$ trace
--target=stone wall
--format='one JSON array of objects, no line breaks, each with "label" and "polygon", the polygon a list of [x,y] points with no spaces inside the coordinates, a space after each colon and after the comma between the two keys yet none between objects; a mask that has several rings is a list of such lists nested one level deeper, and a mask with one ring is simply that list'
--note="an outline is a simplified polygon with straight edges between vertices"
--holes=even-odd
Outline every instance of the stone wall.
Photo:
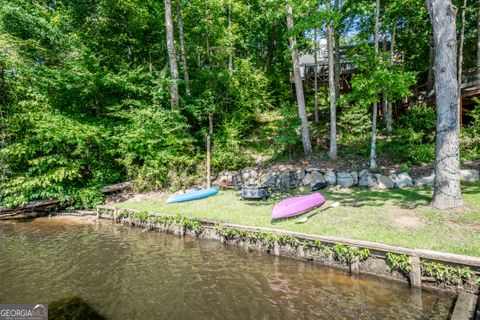
[{"label": "stone wall", "polygon": [[[343,188],[361,187],[379,189],[386,189],[416,187],[432,187],[435,179],[435,175],[420,177],[413,177],[408,173],[403,172],[387,174],[374,173],[367,170],[349,172],[345,171],[336,172],[331,169],[325,169],[310,167],[300,167],[281,165],[279,166],[274,166],[268,169],[252,168],[245,168],[239,171],[231,172],[220,172],[213,182],[213,185],[222,188],[233,188],[235,179],[239,184],[248,185],[266,185],[272,190],[283,190],[295,188],[308,189],[317,184],[324,183],[328,186]],[[472,169],[461,170],[461,180],[465,182],[478,182],[480,179],[479,171]]]}]

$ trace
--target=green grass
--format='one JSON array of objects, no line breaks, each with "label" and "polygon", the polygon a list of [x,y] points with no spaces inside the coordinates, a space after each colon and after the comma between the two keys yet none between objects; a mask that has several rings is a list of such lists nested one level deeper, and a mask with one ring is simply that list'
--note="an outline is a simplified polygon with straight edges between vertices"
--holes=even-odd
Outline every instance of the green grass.
[{"label": "green grass", "polygon": [[165,197],[147,201],[128,201],[115,205],[122,208],[129,208],[169,214],[177,214],[223,222],[235,223],[260,227],[266,227],[320,235],[333,236],[372,241],[413,248],[429,249],[446,252],[476,256],[480,257],[480,184],[470,184],[462,187],[466,208],[448,211],[437,211],[428,206],[432,193],[432,189],[400,189],[384,191],[374,191],[358,188],[347,191],[338,191],[326,190],[322,192],[328,200],[327,204],[338,200],[342,206],[319,213],[305,224],[295,224],[299,217],[271,223],[270,215],[273,205],[290,194],[273,195],[268,201],[242,201],[231,191],[222,191],[217,195],[207,199],[177,204],[165,204]]}]

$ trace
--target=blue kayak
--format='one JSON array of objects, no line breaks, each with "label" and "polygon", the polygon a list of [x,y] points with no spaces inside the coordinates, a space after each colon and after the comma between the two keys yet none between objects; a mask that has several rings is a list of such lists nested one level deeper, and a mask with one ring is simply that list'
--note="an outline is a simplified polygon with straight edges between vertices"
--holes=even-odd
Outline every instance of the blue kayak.
[{"label": "blue kayak", "polygon": [[167,203],[175,203],[188,201],[200,199],[214,195],[218,193],[218,188],[214,187],[211,188],[198,190],[187,192],[182,194],[174,195],[170,196],[166,202]]}]

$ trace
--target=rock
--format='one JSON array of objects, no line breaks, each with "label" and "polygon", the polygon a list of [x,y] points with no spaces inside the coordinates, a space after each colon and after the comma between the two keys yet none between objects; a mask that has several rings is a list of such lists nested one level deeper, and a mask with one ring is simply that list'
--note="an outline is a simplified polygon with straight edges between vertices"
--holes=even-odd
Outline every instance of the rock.
[{"label": "rock", "polygon": [[224,171],[220,173],[219,173],[214,183],[214,185],[221,187],[228,187],[233,185],[233,176],[237,174],[236,172],[230,172]]},{"label": "rock", "polygon": [[273,188],[277,185],[278,175],[276,172],[269,170],[265,175],[263,179],[262,184],[267,186],[271,188]]},{"label": "rock", "polygon": [[397,175],[395,181],[395,185],[398,189],[399,188],[413,187],[413,180],[409,174],[407,173],[401,173]]},{"label": "rock", "polygon": [[254,169],[250,168],[246,168],[241,170],[241,176],[243,181],[247,184],[254,184],[258,176],[258,172]]},{"label": "rock", "polygon": [[377,182],[374,176],[370,173],[364,170],[362,170],[359,176],[359,186],[371,188],[377,187]]},{"label": "rock", "polygon": [[472,169],[463,169],[465,170],[460,170],[461,181],[468,182],[478,182],[480,179],[480,175],[478,170]]},{"label": "rock", "polygon": [[316,171],[322,172],[321,171],[319,168],[310,167],[306,167],[308,168],[305,168],[305,172],[310,173]]},{"label": "rock", "polygon": [[379,174],[375,174],[375,175],[377,182],[377,188],[382,189],[393,189],[395,185],[395,184],[394,180],[390,177]]},{"label": "rock", "polygon": [[336,183],[336,176],[334,171],[330,169],[328,169],[325,174],[324,179],[325,177],[325,182],[330,185],[335,185]]},{"label": "rock", "polygon": [[419,187],[428,186],[433,187],[435,178],[435,174],[432,174],[429,176],[416,179],[414,185],[416,186],[414,187]]},{"label": "rock", "polygon": [[302,169],[298,169],[297,171],[296,169],[295,175],[295,179],[299,182],[301,182],[306,175],[305,171]]},{"label": "rock", "polygon": [[302,180],[301,184],[304,186],[308,186],[311,185],[312,181],[312,177],[310,173],[307,173]]},{"label": "rock", "polygon": [[278,177],[277,182],[277,186],[281,189],[288,189],[291,187],[296,185],[295,181],[291,179],[294,176],[291,171],[284,171],[286,172],[282,172]]},{"label": "rock", "polygon": [[351,186],[355,186],[358,185],[359,177],[357,172],[351,172],[350,175],[351,175],[353,180],[353,185]]},{"label": "rock", "polygon": [[323,175],[318,171],[312,171],[311,175],[310,173],[311,179],[311,185],[313,185],[319,183],[325,183],[326,181]]},{"label": "rock", "polygon": [[349,188],[353,186],[354,184],[354,180],[353,176],[349,173],[345,172],[339,172],[337,175],[337,185],[341,187],[342,188]]}]

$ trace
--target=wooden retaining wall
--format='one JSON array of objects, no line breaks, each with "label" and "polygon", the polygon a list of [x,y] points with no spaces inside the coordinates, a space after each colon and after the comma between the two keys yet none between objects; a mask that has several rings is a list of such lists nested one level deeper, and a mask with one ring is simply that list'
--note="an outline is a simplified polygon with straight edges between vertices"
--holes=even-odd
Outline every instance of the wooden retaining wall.
[{"label": "wooden retaining wall", "polygon": [[[322,236],[269,228],[254,227],[230,223],[223,223],[202,219],[194,219],[201,223],[203,231],[190,234],[197,236],[219,240],[227,244],[246,246],[265,251],[271,254],[296,258],[318,262],[325,265],[348,270],[353,274],[368,274],[383,278],[405,282],[415,288],[426,288],[452,291],[457,293],[463,291],[478,294],[479,287],[475,280],[458,284],[446,283],[423,274],[421,268],[421,261],[437,262],[442,264],[462,268],[469,267],[477,279],[480,277],[480,258],[463,255],[445,253],[422,249],[411,249],[367,241],[327,236]],[[215,226],[260,233],[271,233],[276,235],[297,238],[300,244],[298,248],[274,245],[273,248],[256,243],[250,244],[238,239],[225,239],[214,231]],[[364,261],[354,259],[348,263],[336,261],[330,257],[325,257],[310,250],[305,244],[312,241],[317,241],[324,245],[333,247],[339,244],[353,248],[368,249],[370,253],[369,258]],[[144,223],[128,219],[118,219],[121,213],[137,213],[142,210],[112,208],[107,206],[99,206],[96,213],[98,218],[110,219],[115,221],[147,227],[156,228]],[[409,256],[411,271],[407,273],[390,269],[386,261],[387,253]],[[175,215],[166,215],[161,213],[149,212],[150,217],[175,217]],[[168,229],[162,231],[176,233]],[[181,234],[187,233],[182,229]]]}]

